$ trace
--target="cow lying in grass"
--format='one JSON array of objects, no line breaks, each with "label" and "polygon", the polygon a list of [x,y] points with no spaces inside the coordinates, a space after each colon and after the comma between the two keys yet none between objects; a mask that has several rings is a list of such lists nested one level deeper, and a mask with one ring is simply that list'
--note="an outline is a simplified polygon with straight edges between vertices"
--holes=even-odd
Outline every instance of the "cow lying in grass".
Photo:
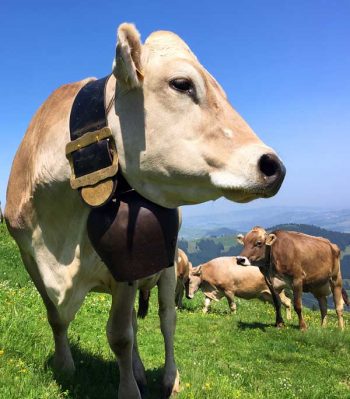
[{"label": "cow lying in grass", "polygon": [[245,247],[240,255],[248,258],[251,263],[260,267],[268,279],[276,277],[282,279],[292,288],[294,297],[294,307],[299,319],[299,329],[306,330],[306,324],[302,315],[302,292],[310,292],[315,296],[319,303],[321,314],[321,325],[326,326],[327,306],[327,297],[332,291],[338,320],[339,327],[343,330],[343,295],[347,294],[342,288],[342,280],[340,268],[340,251],[337,245],[322,237],[316,237],[296,232],[277,230],[270,234],[261,227],[257,226],[245,235],[240,235],[236,238]]},{"label": "cow lying in grass", "polygon": [[[188,298],[192,299],[200,287],[205,296],[205,304],[203,310],[205,314],[208,310],[212,300],[218,301],[225,296],[232,312],[236,311],[235,297],[246,299],[253,299],[255,298],[273,303],[272,295],[263,275],[257,267],[253,266],[242,266],[237,263],[236,257],[219,257],[194,268],[190,271]],[[291,319],[291,300],[285,294],[283,290],[287,284],[276,278],[274,284],[276,291],[279,295],[281,301],[286,308],[287,314],[287,318]]]}]

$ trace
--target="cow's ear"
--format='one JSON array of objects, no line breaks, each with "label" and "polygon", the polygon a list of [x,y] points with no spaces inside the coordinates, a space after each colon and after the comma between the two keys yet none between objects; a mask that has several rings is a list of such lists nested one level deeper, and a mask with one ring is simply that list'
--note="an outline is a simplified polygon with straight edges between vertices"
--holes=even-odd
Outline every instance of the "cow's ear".
[{"label": "cow's ear", "polygon": [[244,235],[242,234],[238,234],[236,237],[237,242],[242,245],[244,245],[244,241],[243,241],[244,239]]},{"label": "cow's ear", "polygon": [[265,244],[269,246],[272,246],[277,239],[277,236],[274,234],[269,234],[266,239],[266,240]]},{"label": "cow's ear", "polygon": [[192,275],[195,276],[200,276],[202,271],[202,266],[198,266],[192,269]]},{"label": "cow's ear", "polygon": [[142,72],[141,58],[142,46],[139,33],[133,24],[124,23],[119,26],[117,34],[117,39],[116,54],[113,63],[113,73],[119,82],[129,87],[130,89],[142,86],[143,76]]}]

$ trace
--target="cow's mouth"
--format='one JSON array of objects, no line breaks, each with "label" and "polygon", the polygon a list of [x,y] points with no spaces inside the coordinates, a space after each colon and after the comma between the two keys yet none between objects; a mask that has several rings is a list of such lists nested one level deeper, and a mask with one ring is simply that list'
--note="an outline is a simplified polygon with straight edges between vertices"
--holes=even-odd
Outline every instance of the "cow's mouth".
[{"label": "cow's mouth", "polygon": [[224,197],[229,200],[239,203],[246,203],[254,200],[260,198],[269,198],[277,194],[282,184],[283,179],[273,183],[266,186],[257,186],[250,190],[246,189],[239,190],[236,188],[232,189],[228,188],[221,188]]}]

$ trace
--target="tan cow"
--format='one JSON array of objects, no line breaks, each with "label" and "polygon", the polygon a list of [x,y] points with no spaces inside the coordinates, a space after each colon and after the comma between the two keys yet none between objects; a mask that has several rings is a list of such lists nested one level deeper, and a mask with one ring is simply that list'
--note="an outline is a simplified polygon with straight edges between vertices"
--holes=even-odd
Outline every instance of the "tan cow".
[{"label": "tan cow", "polygon": [[[162,31],[151,34],[143,45],[135,26],[123,23],[118,29],[116,54],[113,65],[113,73],[106,86],[105,96],[108,124],[115,140],[119,159],[119,170],[130,185],[141,195],[159,205],[170,208],[186,204],[195,204],[223,196],[233,201],[244,202],[261,197],[270,197],[278,191],[285,174],[285,168],[273,150],[262,142],[229,103],[223,90],[210,74],[206,71],[186,44],[174,33]],[[137,289],[144,284],[148,287],[158,282],[159,288],[161,327],[165,341],[166,354],[162,396],[169,396],[178,379],[173,350],[173,338],[175,327],[174,291],[176,283],[174,269],[169,269],[153,278],[131,283],[116,282],[93,248],[88,237],[86,225],[90,209],[81,199],[79,193],[70,187],[70,167],[65,155],[65,147],[69,140],[69,118],[74,99],[80,89],[92,78],[59,87],[42,105],[32,120],[14,159],[8,186],[5,216],[9,230],[19,246],[23,261],[44,301],[55,342],[54,363],[59,370],[75,370],[67,335],[68,327],[89,291],[97,290],[111,293],[113,299],[107,329],[108,342],[118,358],[120,377],[118,399],[141,399],[140,388],[145,380],[144,369],[137,352],[135,319],[133,311]]]},{"label": "tan cow", "polygon": [[[218,301],[224,297],[226,297],[229,306],[232,312],[236,312],[236,305],[234,299],[236,297],[247,299],[253,299],[255,298],[273,303],[272,295],[266,283],[264,276],[260,271],[258,267],[252,266],[242,266],[237,263],[236,257],[219,257],[192,269],[190,273],[188,298],[192,299],[199,287],[205,296],[205,304],[203,310],[205,314],[208,310],[212,300]],[[285,294],[283,290],[287,285],[282,281],[275,278],[275,288],[287,312],[287,318],[291,319],[291,301]]]},{"label": "tan cow", "polygon": [[327,306],[327,297],[332,291],[339,325],[342,330],[344,325],[343,320],[342,280],[340,268],[340,251],[337,245],[324,238],[311,236],[297,232],[277,230],[269,234],[261,227],[257,226],[245,235],[238,235],[238,241],[245,246],[240,255],[248,258],[251,263],[259,266],[268,278],[275,277],[282,279],[292,287],[294,298],[294,308],[298,316],[300,329],[305,330],[306,324],[302,315],[302,292],[310,292],[315,296],[319,303],[321,314],[321,325],[326,326]]},{"label": "tan cow", "polygon": [[175,304],[179,310],[182,308],[182,302],[185,290],[188,289],[189,275],[190,271],[192,268],[192,264],[189,260],[188,257],[184,251],[180,249],[178,249],[176,264],[177,281],[175,293]]}]

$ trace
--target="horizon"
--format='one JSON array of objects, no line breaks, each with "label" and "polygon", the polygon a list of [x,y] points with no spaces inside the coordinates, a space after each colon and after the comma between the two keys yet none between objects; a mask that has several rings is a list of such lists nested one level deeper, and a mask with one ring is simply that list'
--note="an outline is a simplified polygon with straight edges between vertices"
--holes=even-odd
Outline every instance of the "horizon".
[{"label": "horizon", "polygon": [[[178,10],[187,9],[179,18],[174,18],[173,8],[159,1],[145,2],[133,0],[123,5],[107,0],[102,13],[97,13],[92,3],[62,1],[49,3],[39,0],[33,4],[22,1],[15,3],[5,3],[2,7],[0,30],[5,38],[0,44],[3,59],[0,70],[5,77],[0,105],[3,112],[1,120],[0,173],[0,200],[4,209],[6,186],[13,157],[30,120],[40,105],[54,89],[62,84],[90,76],[102,76],[110,72],[115,45],[115,33],[118,25],[125,21],[134,22],[144,41],[150,32],[161,29],[173,31],[186,41],[201,62],[224,88],[231,103],[265,143],[273,147],[285,162],[287,174],[279,193],[266,201],[262,199],[243,205],[220,200],[194,206],[184,213],[195,214],[207,208],[232,207],[232,211],[256,208],[277,207],[306,207],[332,209],[349,209],[350,185],[343,183],[350,181],[350,168],[346,167],[350,142],[350,121],[347,113],[350,108],[350,56],[348,40],[350,36],[350,3],[341,0],[335,4],[319,1],[284,3],[272,0],[262,4],[257,1],[252,3],[221,1],[214,4],[203,0],[200,8],[183,0],[177,2]],[[193,14],[198,17],[193,24]]]}]

